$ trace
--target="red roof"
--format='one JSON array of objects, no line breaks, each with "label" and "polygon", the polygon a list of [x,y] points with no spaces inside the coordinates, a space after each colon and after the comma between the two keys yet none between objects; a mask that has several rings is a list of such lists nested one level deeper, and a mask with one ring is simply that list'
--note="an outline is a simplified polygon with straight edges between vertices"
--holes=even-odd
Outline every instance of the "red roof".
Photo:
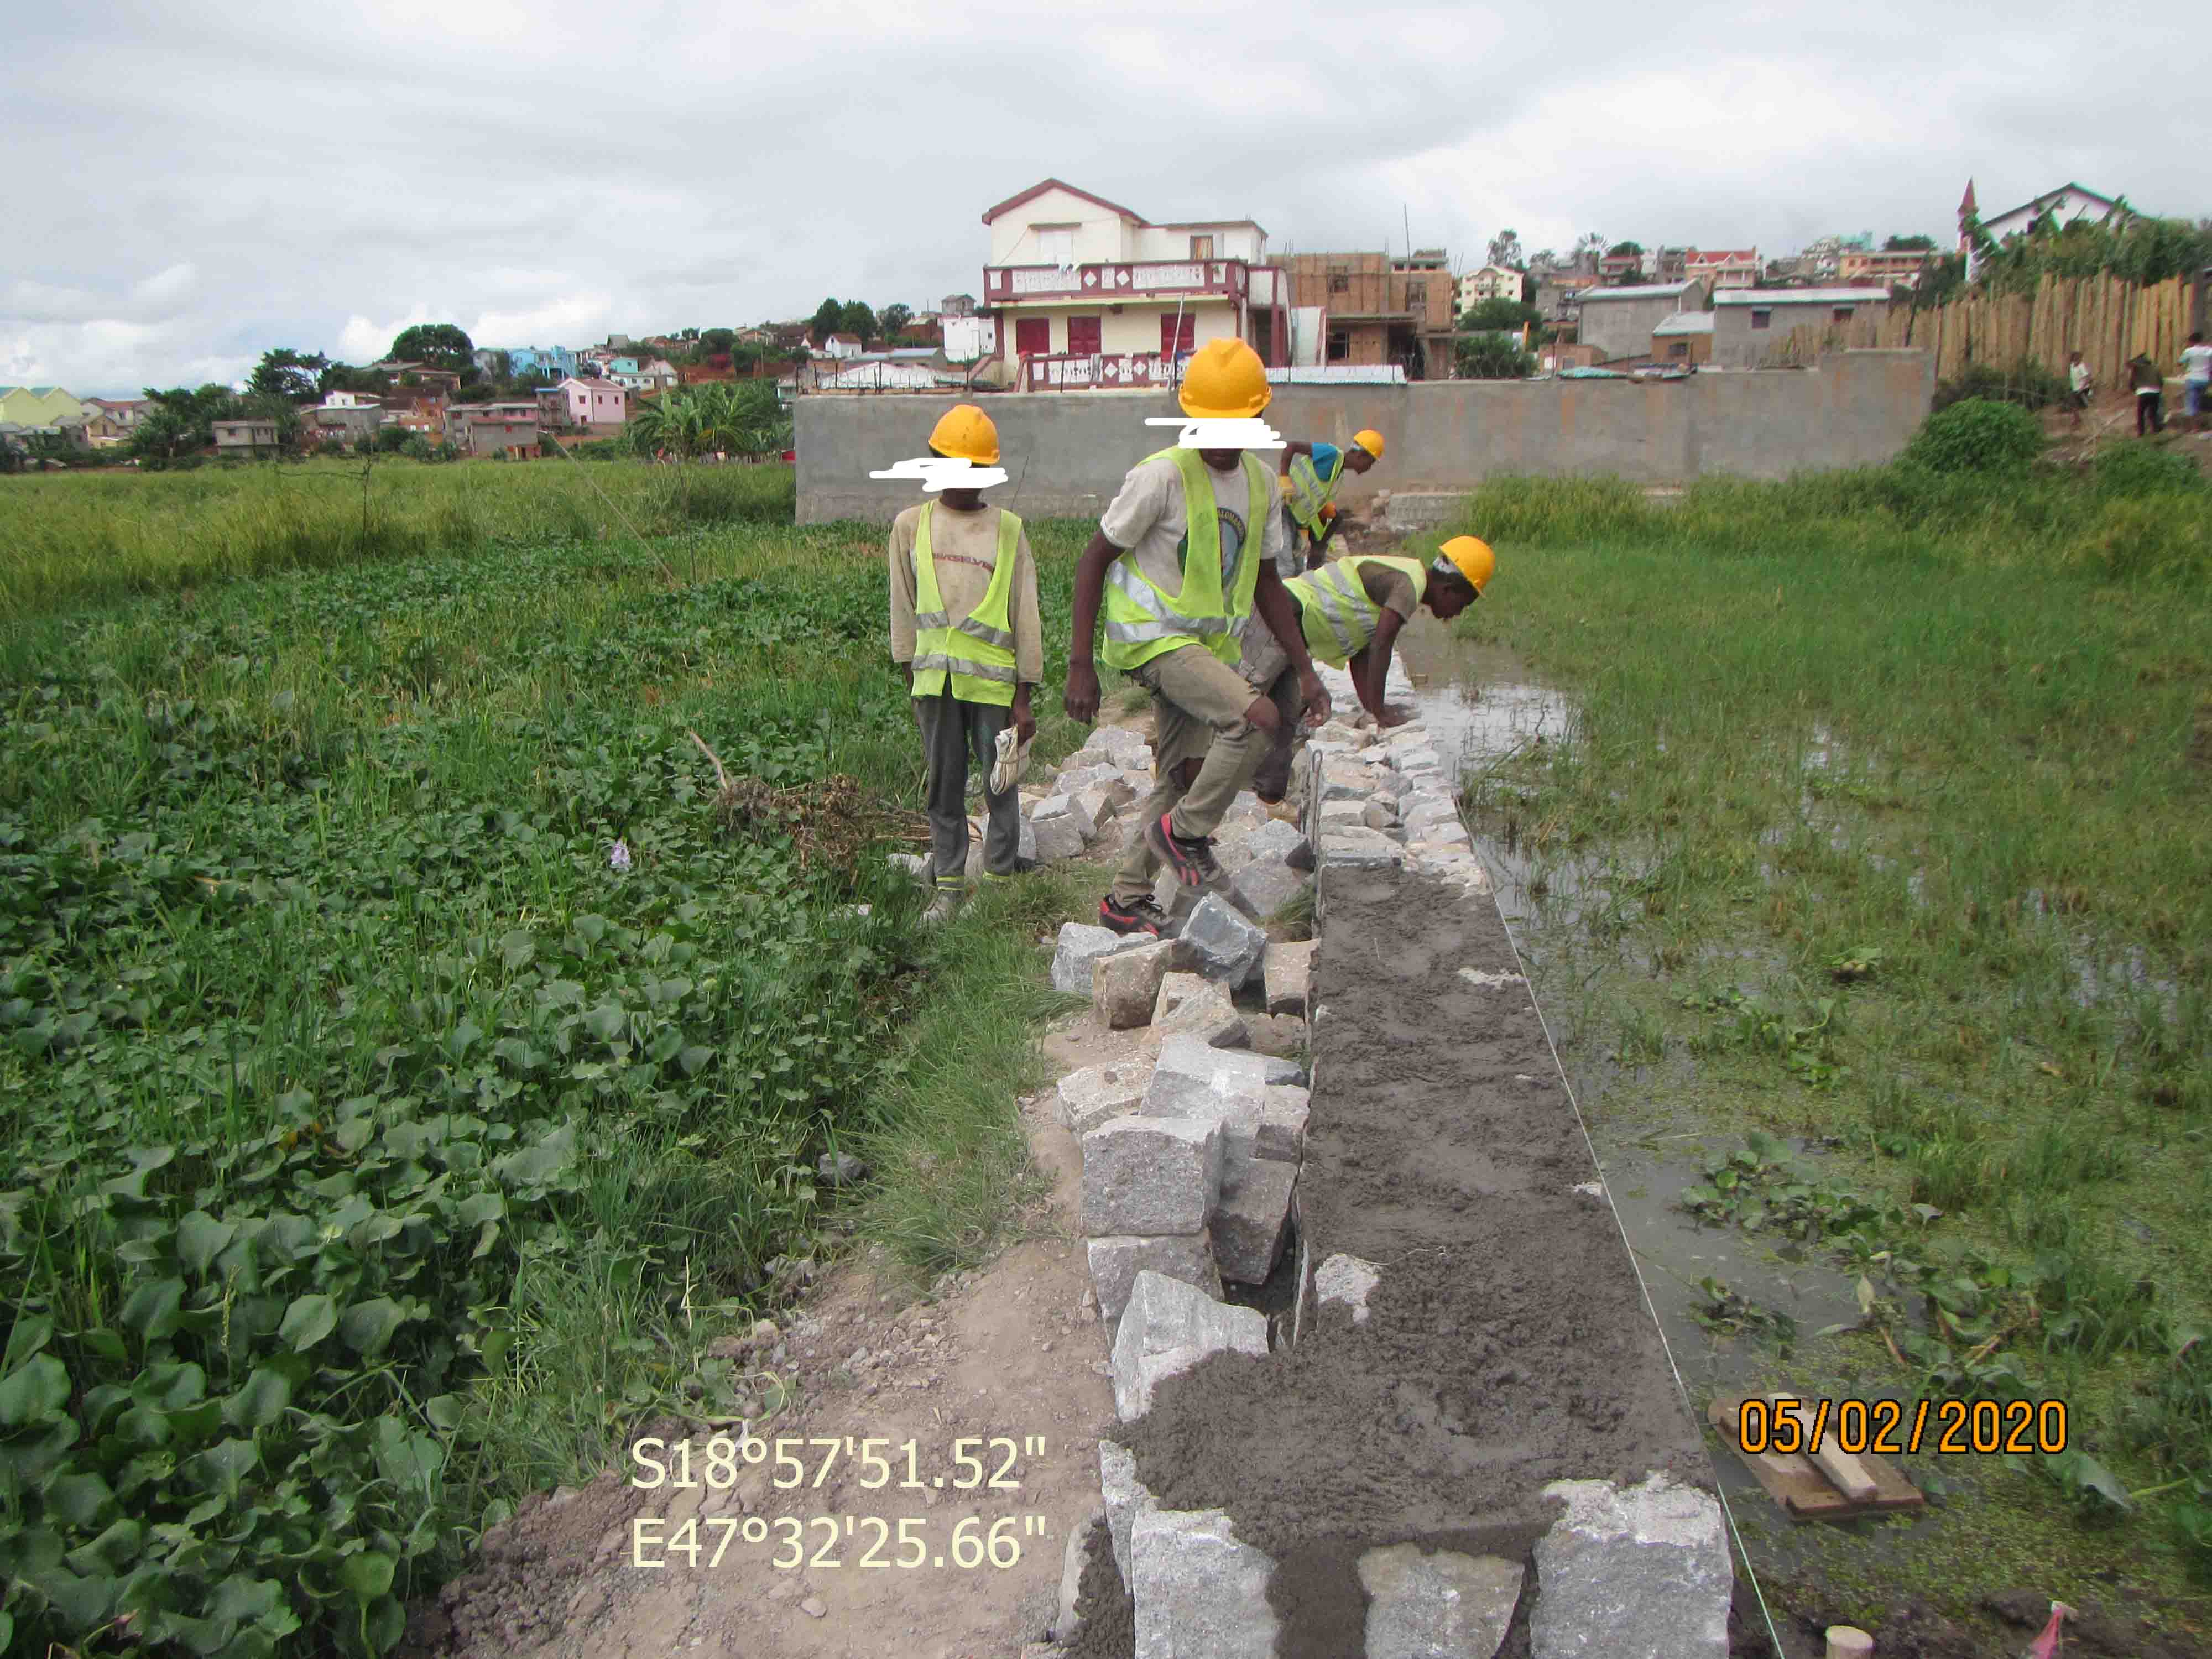
[{"label": "red roof", "polygon": [[1687,251],[1686,258],[1689,264],[1705,264],[1734,260],[1756,260],[1757,249],[1723,250],[1692,250]]},{"label": "red roof", "polygon": [[1113,202],[1053,178],[1048,179],[988,210],[982,216],[982,222],[988,225],[996,218],[1051,190],[1060,190],[1105,208],[1141,226],[1148,223],[1142,216]]}]

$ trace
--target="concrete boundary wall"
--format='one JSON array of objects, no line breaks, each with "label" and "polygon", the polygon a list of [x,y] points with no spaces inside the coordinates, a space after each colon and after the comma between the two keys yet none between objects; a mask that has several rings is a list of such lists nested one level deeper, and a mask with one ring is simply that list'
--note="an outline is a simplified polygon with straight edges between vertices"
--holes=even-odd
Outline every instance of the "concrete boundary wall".
[{"label": "concrete boundary wall", "polygon": [[[1765,480],[1892,460],[1929,412],[1935,385],[1933,356],[1920,350],[1856,350],[1826,356],[1814,368],[1698,374],[1681,381],[1575,380],[1422,382],[1402,386],[1279,386],[1265,417],[1287,437],[1348,444],[1353,431],[1372,426],[1387,439],[1386,459],[1364,477],[1348,477],[1339,498],[1354,505],[1379,490],[1461,490],[1497,474],[1609,475],[1658,484],[1716,474]],[[1167,395],[1060,392],[994,395],[981,400],[998,426],[1008,482],[986,497],[1029,518],[1097,516],[1130,466],[1172,440],[1173,428],[1146,427],[1146,417],[1178,412]],[[868,472],[925,453],[929,428],[955,397],[811,395],[796,402],[798,523],[885,522],[922,497],[913,481],[872,481]]]}]

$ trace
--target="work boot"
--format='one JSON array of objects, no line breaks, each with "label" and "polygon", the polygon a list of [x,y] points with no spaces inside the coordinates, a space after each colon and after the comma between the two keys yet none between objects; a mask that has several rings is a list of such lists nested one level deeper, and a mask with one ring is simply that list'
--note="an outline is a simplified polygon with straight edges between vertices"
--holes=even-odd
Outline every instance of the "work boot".
[{"label": "work boot", "polygon": [[1175,872],[1179,882],[1185,886],[1201,888],[1216,885],[1223,874],[1212,854],[1211,839],[1202,838],[1187,839],[1173,835],[1171,812],[1145,826],[1145,839],[1149,848]]},{"label": "work boot", "polygon": [[949,921],[957,913],[963,896],[959,889],[939,889],[935,897],[921,915],[921,923],[925,927],[936,927]]},{"label": "work boot", "polygon": [[1286,799],[1268,803],[1262,803],[1266,807],[1269,817],[1273,820],[1297,824],[1300,815],[1297,809]]},{"label": "work boot", "polygon": [[1156,938],[1171,939],[1176,936],[1179,926],[1164,912],[1149,895],[1125,905],[1109,896],[1099,905],[1099,926],[1123,936],[1146,933]]}]

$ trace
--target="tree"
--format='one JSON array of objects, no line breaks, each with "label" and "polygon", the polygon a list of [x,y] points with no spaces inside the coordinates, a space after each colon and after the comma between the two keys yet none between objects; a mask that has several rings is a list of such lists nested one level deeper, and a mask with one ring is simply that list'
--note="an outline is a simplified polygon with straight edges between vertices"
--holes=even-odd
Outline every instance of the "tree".
[{"label": "tree", "polygon": [[320,354],[302,354],[290,349],[280,348],[266,351],[249,377],[248,390],[258,394],[280,398],[295,404],[315,401],[320,392],[319,375],[331,366],[328,359]]},{"label": "tree", "polygon": [[1527,269],[1530,275],[1550,274],[1560,269],[1562,264],[1560,256],[1553,250],[1547,248],[1539,251],[1529,258]]},{"label": "tree", "polygon": [[1642,246],[1632,241],[1622,241],[1609,247],[1606,251],[1608,257],[1633,256],[1640,258],[1645,251]]},{"label": "tree", "polygon": [[1516,231],[1509,228],[1501,231],[1489,240],[1486,264],[1492,266],[1519,269],[1522,258],[1521,245]]},{"label": "tree", "polygon": [[842,302],[833,298],[825,298],[815,313],[809,331],[811,340],[817,346],[824,343],[830,334],[839,331],[842,325],[845,307]]},{"label": "tree", "polygon": [[856,300],[846,302],[842,310],[841,331],[854,335],[865,346],[878,337],[879,331],[877,319],[872,309],[864,302]]},{"label": "tree", "polygon": [[1456,342],[1455,355],[1458,371],[1462,379],[1508,380],[1526,378],[1536,370],[1534,356],[1521,349],[1510,334],[1486,332],[1463,336]]},{"label": "tree", "polygon": [[895,303],[884,308],[877,319],[882,336],[887,339],[895,339],[904,331],[911,321],[913,313],[911,308],[904,304]]},{"label": "tree", "polygon": [[467,334],[453,323],[411,325],[397,335],[387,355],[391,360],[423,362],[428,367],[464,373],[472,365],[473,345]]},{"label": "tree", "polygon": [[414,435],[406,428],[395,423],[389,423],[380,427],[376,433],[374,442],[377,448],[385,453],[396,453],[404,450],[410,438]]},{"label": "tree", "polygon": [[1599,259],[1607,247],[1607,240],[1601,233],[1591,232],[1584,234],[1575,245],[1574,252],[1576,262],[1587,274],[1595,274]]},{"label": "tree", "polygon": [[373,394],[382,392],[385,388],[383,377],[374,371],[333,361],[318,375],[318,390],[325,396],[333,392],[353,392]]},{"label": "tree", "polygon": [[491,368],[486,378],[497,382],[508,382],[512,377],[512,357],[507,350],[496,349],[491,353]]},{"label": "tree", "polygon": [[1883,251],[1887,252],[1933,250],[1936,246],[1933,238],[1924,235],[1892,235],[1884,241]]},{"label": "tree", "polygon": [[1540,314],[1536,307],[1517,300],[1498,297],[1480,301],[1463,316],[1462,326],[1471,331],[1516,331],[1524,324],[1540,322]]}]

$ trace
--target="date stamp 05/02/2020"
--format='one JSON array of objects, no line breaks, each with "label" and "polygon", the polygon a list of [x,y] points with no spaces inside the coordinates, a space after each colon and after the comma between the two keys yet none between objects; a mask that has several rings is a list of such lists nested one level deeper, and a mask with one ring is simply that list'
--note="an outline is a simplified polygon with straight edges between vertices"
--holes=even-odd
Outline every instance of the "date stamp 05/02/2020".
[{"label": "date stamp 05/02/2020", "polygon": [[[632,1520],[632,1565],[649,1569],[665,1567],[673,1559],[692,1566],[718,1567],[732,1542],[755,1547],[781,1540],[767,1563],[779,1571],[801,1567],[912,1570],[924,1567],[1011,1568],[1022,1558],[1022,1540],[1049,1538],[1047,1516],[1028,1513],[997,1518],[838,1515],[773,1517],[755,1514],[738,1518],[689,1516],[672,1529],[666,1517],[639,1516]],[[643,1438],[629,1448],[637,1471],[628,1484],[639,1490],[730,1490],[748,1468],[771,1465],[771,1486],[782,1492],[821,1488],[841,1461],[857,1471],[856,1484],[865,1491],[951,1492],[1019,1491],[1023,1462],[1042,1459],[1047,1449],[1043,1436],[953,1438],[945,1467],[917,1439],[885,1437],[757,1437],[747,1428],[738,1437],[714,1435],[695,1454],[692,1442]],[[930,1528],[949,1522],[949,1533],[933,1537]]]},{"label": "date stamp 05/02/2020", "polygon": [[1919,1453],[2056,1455],[2068,1449],[2070,1412],[2063,1401],[1923,1400],[1916,1404],[1879,1397],[1778,1398],[1774,1402],[1755,1398],[1746,1401],[1737,1413],[1737,1448],[1747,1455],[1767,1454],[1816,1455],[1826,1448],[1849,1455],[1908,1455]]}]

